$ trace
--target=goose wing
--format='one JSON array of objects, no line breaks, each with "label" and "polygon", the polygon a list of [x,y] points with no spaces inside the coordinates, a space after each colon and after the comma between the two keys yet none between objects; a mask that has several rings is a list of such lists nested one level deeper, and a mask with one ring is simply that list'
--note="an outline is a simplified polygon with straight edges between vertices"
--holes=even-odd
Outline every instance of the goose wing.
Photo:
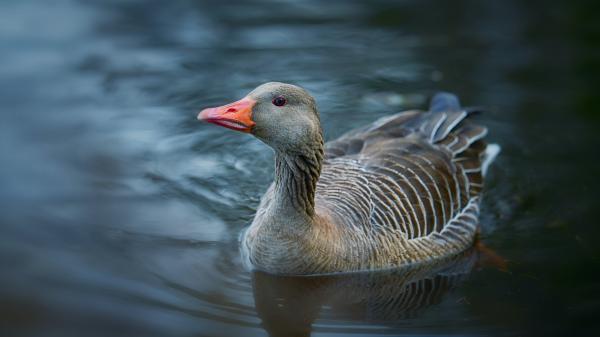
[{"label": "goose wing", "polygon": [[350,132],[336,140],[326,144],[326,163],[319,183],[317,195],[321,202],[335,208],[334,212],[345,218],[344,222],[359,227],[367,226],[376,231],[394,229],[400,231],[409,239],[424,237],[436,233],[462,241],[470,241],[476,230],[478,210],[478,199],[482,186],[482,174],[491,154],[483,140],[487,132],[486,128],[473,123],[470,117],[473,112],[461,108],[455,95],[440,92],[433,99],[429,111],[408,111],[383,118],[361,129]]}]

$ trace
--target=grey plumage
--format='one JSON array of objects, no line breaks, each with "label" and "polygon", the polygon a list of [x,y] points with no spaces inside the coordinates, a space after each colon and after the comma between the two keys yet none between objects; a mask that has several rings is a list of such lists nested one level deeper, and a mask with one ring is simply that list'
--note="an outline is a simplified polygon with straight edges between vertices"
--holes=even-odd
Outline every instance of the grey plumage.
[{"label": "grey plumage", "polygon": [[[385,117],[324,145],[315,103],[308,93],[299,87],[280,83],[269,83],[255,89],[248,97],[258,102],[252,113],[258,127],[252,133],[275,150],[276,158],[275,180],[261,201],[255,219],[242,237],[242,252],[245,262],[252,268],[279,274],[314,274],[391,268],[440,259],[461,252],[471,246],[477,232],[480,194],[483,186],[482,163],[487,158],[486,166],[493,157],[483,140],[488,129],[472,122],[470,111],[461,108],[456,96],[444,92],[433,97],[429,111],[408,111]],[[273,97],[288,96],[289,104],[282,108],[269,104]]]}]

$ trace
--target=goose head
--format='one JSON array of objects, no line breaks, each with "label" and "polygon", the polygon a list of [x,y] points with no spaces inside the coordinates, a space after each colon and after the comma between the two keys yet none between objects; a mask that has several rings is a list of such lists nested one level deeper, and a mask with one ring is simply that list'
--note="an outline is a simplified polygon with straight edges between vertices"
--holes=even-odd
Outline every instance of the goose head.
[{"label": "goose head", "polygon": [[269,82],[259,86],[243,98],[237,101],[222,106],[204,109],[198,115],[198,119],[234,130],[251,134],[277,151],[288,152],[297,152],[321,140],[321,131],[319,117],[314,98],[304,89],[294,85],[276,82]]}]

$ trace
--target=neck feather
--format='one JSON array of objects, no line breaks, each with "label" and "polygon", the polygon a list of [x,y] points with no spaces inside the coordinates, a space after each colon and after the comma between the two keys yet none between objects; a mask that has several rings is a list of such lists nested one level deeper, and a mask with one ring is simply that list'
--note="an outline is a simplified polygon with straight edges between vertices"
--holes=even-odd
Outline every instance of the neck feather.
[{"label": "neck feather", "polygon": [[293,153],[276,151],[275,166],[275,199],[279,206],[283,207],[283,211],[289,215],[309,216],[311,219],[314,215],[314,202],[316,186],[321,170],[324,155],[323,150],[323,140],[320,134],[318,139],[312,144],[303,148],[299,151]]}]

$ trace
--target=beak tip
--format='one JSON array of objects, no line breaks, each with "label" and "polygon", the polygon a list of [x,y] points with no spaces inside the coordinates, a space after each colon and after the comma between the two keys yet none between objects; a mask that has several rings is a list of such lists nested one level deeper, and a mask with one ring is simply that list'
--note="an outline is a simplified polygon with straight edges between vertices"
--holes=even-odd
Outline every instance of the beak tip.
[{"label": "beak tip", "polygon": [[200,111],[197,116],[197,120],[201,121],[205,121],[208,115],[208,110],[210,109],[203,109],[205,110]]}]

